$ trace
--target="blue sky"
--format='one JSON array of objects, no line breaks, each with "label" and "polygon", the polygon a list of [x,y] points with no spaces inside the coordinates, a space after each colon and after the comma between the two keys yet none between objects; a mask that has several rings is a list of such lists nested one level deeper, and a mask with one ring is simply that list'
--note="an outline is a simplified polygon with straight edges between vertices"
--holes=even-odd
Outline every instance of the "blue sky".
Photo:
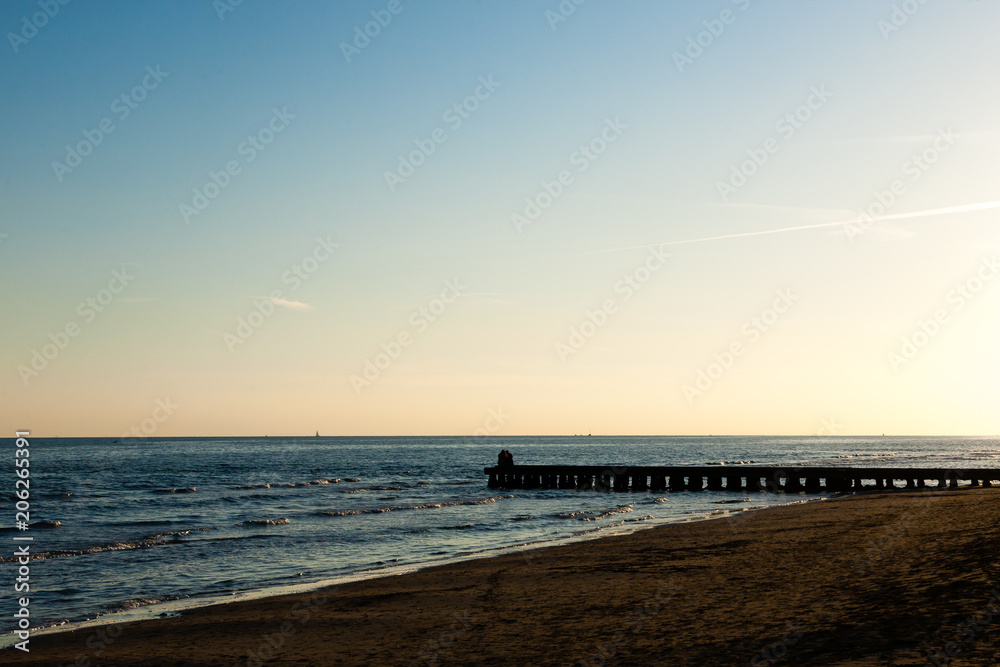
[{"label": "blue sky", "polygon": [[[7,2],[0,7],[3,140],[0,263],[5,307],[1,383],[9,429],[30,427],[40,435],[118,435],[145,423],[142,434],[467,434],[482,428],[492,408],[510,415],[495,433],[816,433],[833,418],[841,433],[995,433],[1000,289],[988,280],[969,298],[954,296],[955,286],[989,273],[998,249],[996,208],[915,218],[900,215],[997,201],[998,56],[991,36],[1000,8],[986,2],[904,4],[889,2],[583,3],[558,23],[559,2],[420,2],[335,4],[245,1],[222,14],[213,3],[69,2],[32,34],[22,23],[44,9],[36,2]],[[896,183],[884,221],[668,247],[671,258],[632,294],[615,287],[646,264],[651,244],[857,219]],[[445,139],[392,191],[384,176],[437,132]],[[136,276],[89,322],[77,307],[106,288],[115,270]],[[797,295],[793,305],[755,339],[742,326],[771,307],[781,289]],[[70,171],[52,167],[106,120],[115,127]],[[562,172],[568,183],[532,223],[517,229],[511,218],[541,200]],[[343,48],[373,19],[392,17],[348,63]],[[615,312],[568,354],[569,340],[611,298]],[[197,216],[182,215],[214,175],[227,183]],[[363,371],[401,333],[413,340],[367,379]],[[719,187],[754,154],[762,164],[723,199]],[[269,315],[244,340],[236,331],[255,310]],[[910,358],[903,355],[922,323],[934,331]],[[122,97],[145,82],[149,88],[122,119]],[[165,419],[151,418],[158,398],[181,406]],[[414,323],[421,308],[444,308],[424,330]],[[465,287],[451,303],[437,302],[449,279]],[[75,321],[81,330],[60,349],[58,332]],[[679,69],[677,57],[700,39],[705,46]],[[724,369],[720,360],[735,342],[746,348]],[[310,256],[308,279],[287,279]],[[793,133],[776,123],[799,112]],[[460,126],[454,122],[454,105],[467,105]],[[248,137],[271,142],[250,152]],[[944,310],[938,330],[925,323]],[[603,152],[582,158],[587,144]]]}]

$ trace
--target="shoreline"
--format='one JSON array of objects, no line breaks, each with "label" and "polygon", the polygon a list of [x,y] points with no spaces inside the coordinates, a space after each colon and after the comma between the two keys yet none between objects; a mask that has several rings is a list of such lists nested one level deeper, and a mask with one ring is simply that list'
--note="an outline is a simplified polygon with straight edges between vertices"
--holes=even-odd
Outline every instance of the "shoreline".
[{"label": "shoreline", "polygon": [[[92,618],[65,622],[41,627],[32,633],[32,638],[129,623],[142,623],[166,617],[181,616],[191,610],[309,593],[353,583],[407,575],[430,568],[451,566],[474,560],[498,558],[511,554],[611,538],[673,525],[704,521],[724,520],[734,515],[770,510],[779,507],[830,500],[852,495],[821,494],[798,498],[777,504],[747,507],[742,509],[713,510],[701,515],[647,524],[636,523],[628,528],[609,526],[620,529],[610,532],[573,535],[498,547],[472,553],[461,553],[434,561],[360,570],[308,583],[282,585],[172,599],[124,610],[104,613]],[[0,638],[0,655],[18,640],[8,632]]]},{"label": "shoreline", "polygon": [[117,635],[77,630],[34,636],[30,655],[11,650],[3,655],[8,664],[96,664],[253,665],[352,664],[508,664],[530,660],[537,664],[774,664],[787,653],[789,664],[924,665],[937,650],[951,665],[1000,663],[1000,488],[951,490],[842,496],[837,503],[807,502],[738,513],[718,520],[673,523],[624,534],[423,568],[417,572],[344,584],[314,592],[197,608],[181,616],[112,626]]}]

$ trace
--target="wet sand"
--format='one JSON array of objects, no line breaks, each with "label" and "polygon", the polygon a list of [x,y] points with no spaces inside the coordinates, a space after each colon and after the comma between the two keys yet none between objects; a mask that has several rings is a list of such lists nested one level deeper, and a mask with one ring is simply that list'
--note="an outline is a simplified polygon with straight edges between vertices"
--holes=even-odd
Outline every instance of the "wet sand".
[{"label": "wet sand", "polygon": [[95,629],[35,637],[29,654],[7,649],[0,654],[1,664],[68,665],[566,665],[1000,665],[1000,488],[864,495],[738,514],[735,518],[670,525],[626,535],[431,568],[411,574],[347,584],[333,590],[195,609],[180,617]]}]

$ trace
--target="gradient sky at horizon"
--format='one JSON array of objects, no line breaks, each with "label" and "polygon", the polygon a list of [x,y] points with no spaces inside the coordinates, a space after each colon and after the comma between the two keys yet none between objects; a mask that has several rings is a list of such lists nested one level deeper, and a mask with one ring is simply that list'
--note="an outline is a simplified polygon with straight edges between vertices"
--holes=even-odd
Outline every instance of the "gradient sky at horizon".
[{"label": "gradient sky at horizon", "polygon": [[[925,217],[906,214],[999,201],[1000,55],[994,44],[1000,6],[985,2],[928,2],[885,36],[897,2],[586,2],[552,28],[560,2],[399,2],[400,12],[347,62],[341,46],[390,4],[245,1],[219,16],[218,3],[69,2],[28,39],[11,41],[40,4],[18,0],[0,4],[3,141],[0,273],[5,308],[0,350],[4,428],[46,436],[119,436],[135,426],[152,435],[458,435],[485,429],[498,434],[996,434],[1000,383],[1000,278],[967,298],[955,286],[991,272],[1000,249],[997,207]],[[664,247],[671,258],[632,294],[618,283],[644,266],[653,244],[854,220],[897,180],[904,186],[882,220],[853,236],[841,225]],[[188,223],[179,209],[233,160],[242,170]],[[573,179],[534,222],[517,230],[511,221],[565,169]],[[392,191],[384,175],[440,128],[446,139]],[[370,385],[357,392],[351,381],[401,332],[413,339]],[[106,117],[115,128],[60,180],[53,167]],[[90,322],[77,309],[123,269],[136,277]],[[717,186],[771,138],[778,148],[724,201]],[[225,339],[275,289],[283,299],[243,343]],[[465,290],[423,331],[414,315],[457,279]],[[81,329],[36,375],[24,376],[34,356],[72,321]],[[578,351],[558,351],[608,299],[615,310]],[[114,101],[149,77],[147,68],[167,74],[123,119]],[[793,304],[756,338],[746,332],[783,290],[795,296]],[[339,247],[298,285],[288,272],[319,247],[317,238]],[[244,141],[268,127],[277,109],[286,124],[251,162]],[[902,364],[889,357],[922,329],[935,332]],[[775,124],[811,99],[815,107],[792,133]],[[478,89],[483,97],[458,125],[448,111]],[[708,45],[679,71],[675,59],[698,35]],[[603,134],[615,139],[592,161],[577,151]],[[710,366],[736,342],[744,349],[723,372]],[[700,371],[719,376],[694,397]],[[911,160],[927,151],[936,160],[922,169]]]}]

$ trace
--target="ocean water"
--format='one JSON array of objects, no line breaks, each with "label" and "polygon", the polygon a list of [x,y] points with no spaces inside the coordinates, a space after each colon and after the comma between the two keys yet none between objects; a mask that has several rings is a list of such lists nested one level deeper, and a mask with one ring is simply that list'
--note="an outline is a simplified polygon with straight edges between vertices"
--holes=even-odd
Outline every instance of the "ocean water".
[{"label": "ocean water", "polygon": [[[0,554],[12,582],[16,568],[10,557],[14,535],[32,535],[31,602],[34,628],[90,619],[125,610],[157,610],[165,600],[175,608],[216,596],[365,575],[386,575],[427,564],[506,553],[515,548],[590,538],[675,521],[697,519],[750,508],[801,500],[807,497],[717,492],[635,493],[559,490],[489,490],[482,467],[495,464],[498,450],[509,448],[518,464],[659,465],[697,465],[746,462],[764,465],[943,466],[1000,466],[1000,438],[786,437],[524,437],[290,438],[248,438],[31,439],[31,530],[15,531],[11,476],[0,536],[8,545]],[[8,638],[13,625],[6,617],[2,629]]]}]

